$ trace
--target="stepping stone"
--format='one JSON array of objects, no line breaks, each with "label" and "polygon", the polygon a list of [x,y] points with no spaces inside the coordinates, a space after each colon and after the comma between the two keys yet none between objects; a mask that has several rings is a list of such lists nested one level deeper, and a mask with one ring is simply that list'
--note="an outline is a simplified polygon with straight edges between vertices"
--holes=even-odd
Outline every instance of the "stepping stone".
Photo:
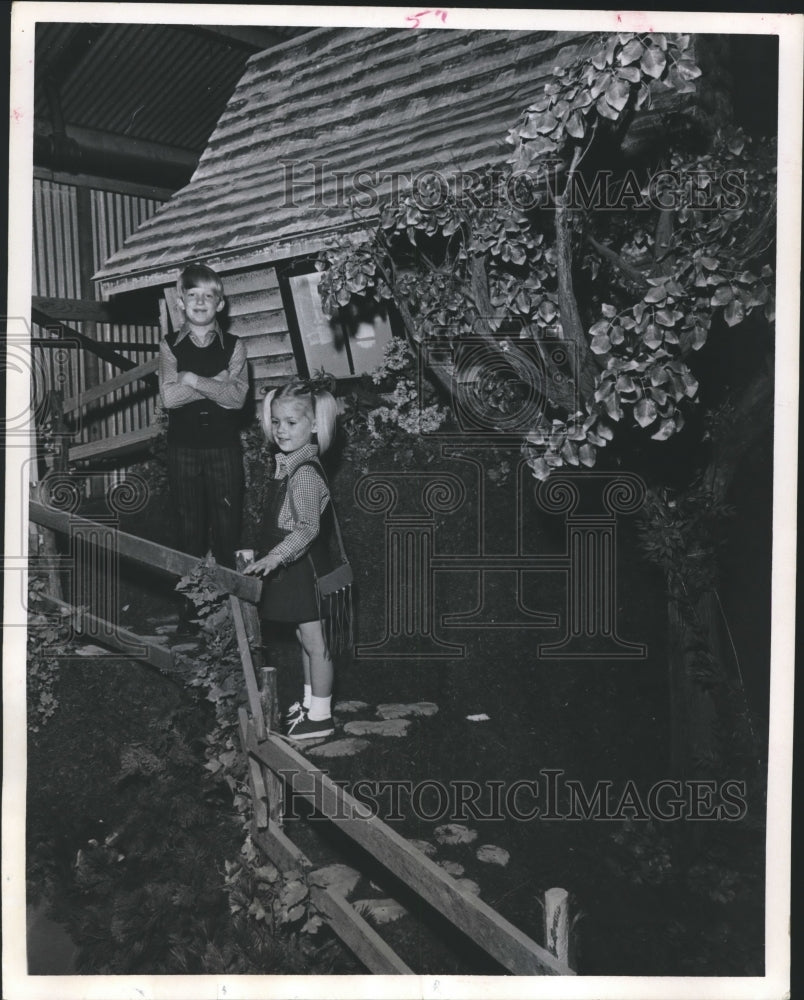
[{"label": "stepping stone", "polygon": [[167,624],[165,625],[160,625],[154,628],[154,632],[159,635],[171,635],[175,633],[178,629],[178,624]]},{"label": "stepping stone", "polygon": [[354,901],[353,906],[362,916],[367,917],[376,924],[385,924],[396,920],[406,915],[408,911],[394,899],[386,898],[384,899],[367,899]]},{"label": "stepping stone", "polygon": [[358,720],[347,723],[344,727],[344,731],[350,734],[359,736],[368,735],[376,735],[398,737],[405,736],[410,722],[404,719],[391,719],[382,721]]},{"label": "stepping stone", "polygon": [[480,896],[481,892],[479,885],[471,879],[465,878],[456,879],[456,885],[460,888],[472,894],[473,895]]},{"label": "stepping stone", "polygon": [[471,829],[461,824],[445,824],[436,828],[434,832],[434,837],[439,843],[447,845],[467,844],[477,839],[477,831]]},{"label": "stepping stone", "polygon": [[428,857],[432,857],[438,852],[434,845],[427,841],[419,839],[411,839],[407,842]]},{"label": "stepping stone", "polygon": [[346,898],[353,892],[361,877],[360,873],[354,869],[344,864],[337,863],[313,871],[308,874],[308,882],[323,888],[331,888],[339,892]]},{"label": "stepping stone", "polygon": [[502,848],[492,845],[481,845],[476,852],[476,856],[479,861],[503,866],[507,865],[510,859],[510,853]]},{"label": "stepping stone", "polygon": [[469,715],[465,717],[469,721],[476,722],[489,721],[490,717],[484,713],[478,713],[480,714]]},{"label": "stepping stone", "polygon": [[334,707],[334,713],[344,713],[348,714],[364,710],[370,708],[370,704],[357,700],[338,701]]},{"label": "stepping stone", "polygon": [[88,644],[81,646],[76,646],[74,651],[77,655],[89,657],[92,656],[104,656],[108,657],[113,655],[109,650],[92,644]]},{"label": "stepping stone", "polygon": [[178,652],[183,653],[197,650],[199,644],[196,642],[184,642],[171,646],[170,648],[172,652]]},{"label": "stepping stone", "polygon": [[310,756],[325,757],[339,757],[350,756],[360,752],[367,748],[371,743],[367,740],[355,737],[336,740],[323,744],[319,744],[310,748],[308,752]]},{"label": "stepping stone", "polygon": [[398,703],[382,704],[377,706],[377,714],[386,720],[402,718],[410,716],[431,716],[438,712],[438,707],[435,703],[429,702],[421,702],[412,704],[402,704]]},{"label": "stepping stone", "polygon": [[465,872],[464,866],[457,862],[448,860],[444,860],[436,863],[445,870],[450,875],[457,878],[463,876]]}]

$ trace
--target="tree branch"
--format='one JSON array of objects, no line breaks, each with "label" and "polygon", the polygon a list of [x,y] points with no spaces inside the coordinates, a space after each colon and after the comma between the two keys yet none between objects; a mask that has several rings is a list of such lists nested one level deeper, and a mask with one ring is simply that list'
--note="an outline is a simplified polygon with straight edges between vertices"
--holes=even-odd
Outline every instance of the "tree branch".
[{"label": "tree branch", "polygon": [[757,253],[766,248],[761,245],[775,221],[776,211],[776,198],[774,197],[767,208],[754,231],[747,241],[743,249],[742,259],[745,261],[750,260]]},{"label": "tree branch", "polygon": [[561,195],[556,198],[555,211],[556,249],[559,306],[564,337],[575,345],[577,353],[569,352],[571,370],[584,398],[591,398],[593,394],[597,363],[589,349],[573,286],[571,235],[567,197],[573,176],[583,155],[581,148],[576,148],[569,168],[566,187]]},{"label": "tree branch", "polygon": [[644,291],[649,287],[646,277],[642,271],[629,263],[621,256],[606,245],[599,243],[592,235],[586,235],[586,242],[603,258],[619,271],[634,285]]}]

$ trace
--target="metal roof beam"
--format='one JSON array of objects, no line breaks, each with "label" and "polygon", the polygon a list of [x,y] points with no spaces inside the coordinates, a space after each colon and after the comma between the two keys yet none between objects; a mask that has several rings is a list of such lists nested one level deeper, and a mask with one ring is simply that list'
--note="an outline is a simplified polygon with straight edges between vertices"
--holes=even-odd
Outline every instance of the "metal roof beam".
[{"label": "metal roof beam", "polygon": [[225,26],[197,25],[186,25],[186,30],[199,34],[212,35],[219,39],[223,38],[240,47],[255,52],[270,48],[292,37],[299,30],[295,28],[281,28],[275,29],[270,27],[229,25]]},{"label": "metal roof beam", "polygon": [[39,122],[34,123],[34,161],[37,166],[74,173],[98,173],[106,177],[117,177],[136,180],[147,180],[174,188],[187,182],[197,165],[198,157],[194,152],[134,138],[69,125],[65,127],[64,143],[53,142],[56,136]]}]

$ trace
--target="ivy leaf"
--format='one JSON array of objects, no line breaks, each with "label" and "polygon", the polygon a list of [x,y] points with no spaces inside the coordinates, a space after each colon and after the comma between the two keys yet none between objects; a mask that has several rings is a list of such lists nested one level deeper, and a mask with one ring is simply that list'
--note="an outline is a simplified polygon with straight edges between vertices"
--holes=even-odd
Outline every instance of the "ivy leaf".
[{"label": "ivy leaf", "polygon": [[666,66],[667,60],[665,54],[656,46],[650,46],[645,51],[640,62],[640,67],[644,73],[654,79],[660,78]]},{"label": "ivy leaf", "polygon": [[689,398],[693,398],[697,392],[699,385],[698,381],[690,372],[686,372],[683,376],[684,389],[685,395]]},{"label": "ivy leaf", "polygon": [[671,417],[666,419],[662,420],[659,428],[655,433],[651,435],[652,439],[661,441],[666,440],[676,432],[676,426],[674,421]]},{"label": "ivy leaf", "polygon": [[541,114],[537,115],[529,115],[526,122],[518,131],[519,136],[524,139],[534,139],[544,132],[548,132],[555,127],[556,121],[553,115],[549,115],[552,120],[552,127],[545,129],[541,127],[546,115]]},{"label": "ivy leaf", "polygon": [[656,419],[658,412],[655,403],[651,400],[643,398],[634,408],[635,417],[640,426],[644,428],[650,424]]},{"label": "ivy leaf", "polygon": [[567,120],[565,124],[566,131],[572,138],[579,139],[583,138],[585,131],[583,120],[580,114],[575,110]]},{"label": "ivy leaf", "polygon": [[651,349],[655,349],[661,345],[663,337],[658,327],[654,324],[649,324],[645,332],[643,339],[645,344]]},{"label": "ivy leaf", "polygon": [[680,77],[674,65],[670,72],[668,81],[677,94],[696,93],[696,84],[690,80],[686,80]]},{"label": "ivy leaf", "polygon": [[642,106],[650,97],[650,90],[648,86],[644,84],[641,84],[635,106],[636,110],[639,110]]},{"label": "ivy leaf", "polygon": [[545,481],[549,478],[551,470],[543,458],[539,458],[529,462],[535,478],[541,481]]},{"label": "ivy leaf", "polygon": [[731,327],[736,325],[743,321],[745,314],[743,304],[738,298],[733,298],[726,307],[724,311],[724,317],[728,325]]},{"label": "ivy leaf", "polygon": [[627,103],[630,92],[630,88],[627,83],[619,79],[615,79],[608,88],[606,92],[606,99],[609,104],[618,111],[622,111]]},{"label": "ivy leaf", "polygon": [[622,68],[617,71],[618,77],[634,84],[638,84],[642,78],[639,69],[634,66],[628,66]]},{"label": "ivy leaf", "polygon": [[715,292],[710,301],[710,305],[714,307],[725,306],[732,302],[734,296],[730,285],[724,284],[717,287]]},{"label": "ivy leaf", "polygon": [[619,116],[619,112],[609,105],[604,95],[601,95],[596,102],[595,107],[600,115],[611,120],[617,120]]},{"label": "ivy leaf", "polygon": [[701,70],[691,59],[680,59],[675,63],[675,67],[681,79],[686,81],[690,81],[696,79],[701,76]]},{"label": "ivy leaf", "polygon": [[539,306],[538,311],[539,315],[543,321],[550,324],[557,314],[557,310],[553,302],[547,299],[543,299]]},{"label": "ivy leaf", "polygon": [[544,154],[554,152],[557,148],[557,144],[546,136],[537,135],[527,143],[527,152],[531,159]]},{"label": "ivy leaf", "polygon": [[618,61],[621,66],[627,66],[639,60],[643,53],[644,47],[638,39],[631,39],[623,48],[618,57]]},{"label": "ivy leaf", "polygon": [[564,442],[564,443],[561,449],[561,455],[568,464],[575,466],[579,466],[579,459],[574,444],[568,440]]},{"label": "ivy leaf", "polygon": [[654,304],[662,302],[666,299],[666,292],[664,284],[650,288],[648,292],[644,295],[643,300],[648,303]]},{"label": "ivy leaf", "polygon": [[513,245],[510,250],[510,256],[511,262],[517,265],[520,265],[524,263],[526,259],[526,253],[523,247],[519,245]]},{"label": "ivy leaf", "polygon": [[608,353],[611,349],[611,343],[607,335],[594,336],[589,347],[593,353],[600,355]]},{"label": "ivy leaf", "polygon": [[583,443],[579,449],[579,459],[582,465],[592,468],[595,464],[596,458],[596,453],[594,447],[588,443]]}]

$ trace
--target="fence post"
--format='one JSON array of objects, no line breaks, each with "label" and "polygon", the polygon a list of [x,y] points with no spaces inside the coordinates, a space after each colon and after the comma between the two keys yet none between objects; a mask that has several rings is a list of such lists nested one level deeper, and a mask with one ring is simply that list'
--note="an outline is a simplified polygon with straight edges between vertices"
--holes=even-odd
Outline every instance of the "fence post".
[{"label": "fence post", "polygon": [[[276,678],[276,669],[272,667],[260,667],[260,700],[265,718],[267,732],[279,729],[279,717]],[[279,826],[283,826],[283,815],[284,809],[283,794],[284,790],[282,781],[274,771],[263,767],[263,777],[268,795],[269,818]]]},{"label": "fence post", "polygon": [[568,891],[564,889],[555,887],[545,891],[544,898],[545,946],[559,961],[569,965],[569,930]]}]

